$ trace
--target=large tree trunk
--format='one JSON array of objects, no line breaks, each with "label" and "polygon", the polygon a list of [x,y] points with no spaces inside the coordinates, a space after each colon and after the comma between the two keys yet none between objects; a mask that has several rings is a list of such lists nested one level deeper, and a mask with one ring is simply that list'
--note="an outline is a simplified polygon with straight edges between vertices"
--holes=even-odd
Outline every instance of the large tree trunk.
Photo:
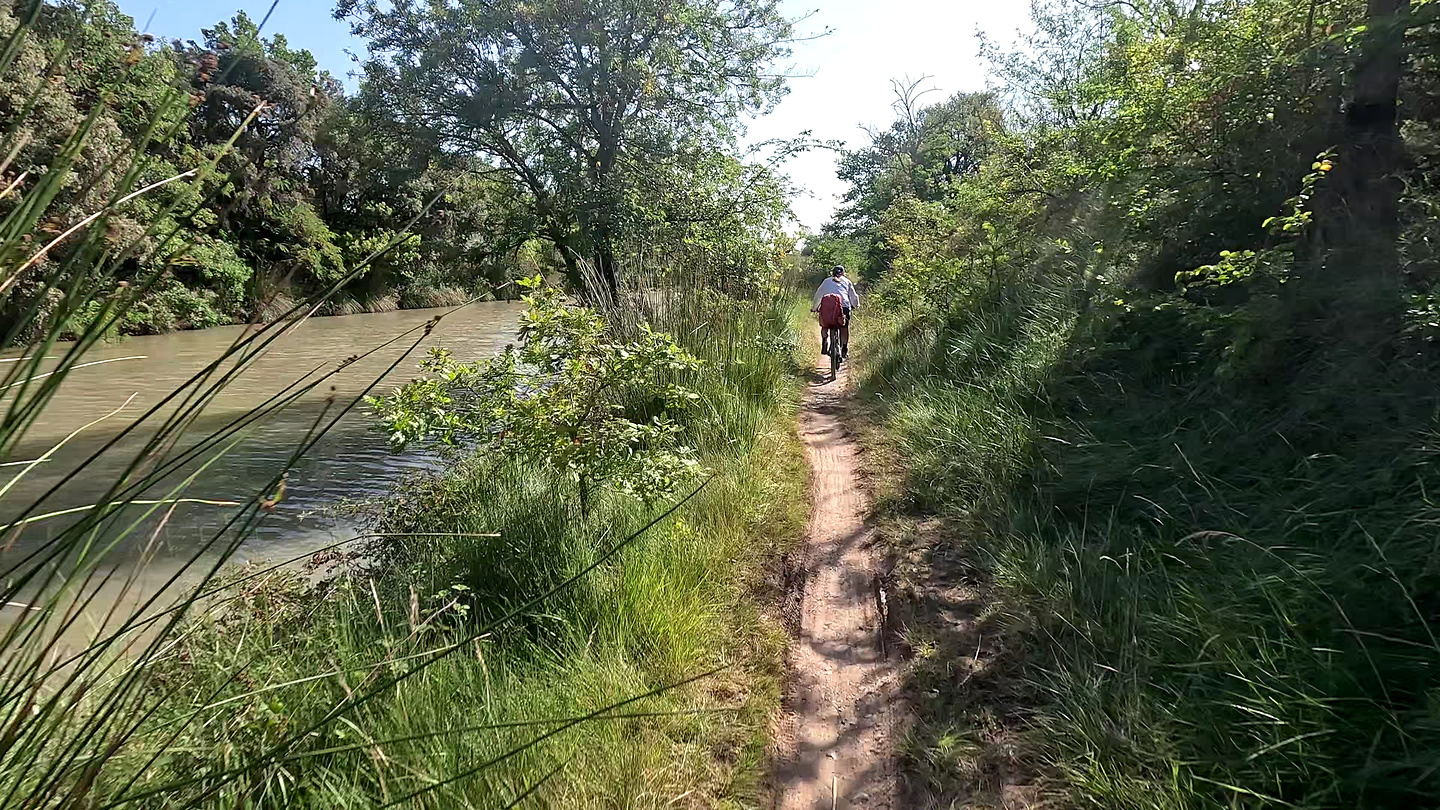
[{"label": "large tree trunk", "polygon": [[1405,53],[1404,44],[1411,0],[1368,0],[1367,26],[1352,76],[1352,87],[1339,128],[1339,146],[1334,169],[1317,208],[1318,266],[1304,295],[1320,310],[1309,314],[1325,320],[1326,340],[1344,342],[1360,353],[1375,353],[1398,335],[1401,297],[1400,263],[1397,242],[1400,230],[1398,209],[1404,154],[1399,132],[1398,103]]},{"label": "large tree trunk", "polygon": [[617,210],[621,196],[614,187],[620,147],[618,133],[609,122],[599,127],[599,144],[596,163],[597,173],[597,184],[601,198],[591,230],[591,234],[597,272],[605,288],[604,292],[614,301],[618,293],[618,279],[619,271],[616,255],[616,235]]},{"label": "large tree trunk", "polygon": [[1404,40],[1410,0],[1368,0],[1367,28],[1351,77],[1350,95],[1336,128],[1337,149],[1333,169],[1321,184],[1317,200],[1313,250],[1304,252],[1295,283],[1286,285],[1286,304],[1293,328],[1289,348],[1278,353],[1302,364],[1296,370],[1307,383],[1296,388],[1297,407],[1308,413],[1311,423],[1330,432],[1329,452],[1344,452],[1353,438],[1394,417],[1393,409],[1401,398],[1374,395],[1395,381],[1398,372],[1404,312],[1398,243],[1400,227],[1398,210],[1404,154],[1399,132],[1398,99],[1404,64]]},{"label": "large tree trunk", "polygon": [[603,229],[597,234],[596,247],[596,268],[609,296],[613,299],[618,293],[618,262],[608,229]]},{"label": "large tree trunk", "polygon": [[549,237],[556,250],[560,255],[565,267],[566,281],[573,289],[583,289],[584,283],[584,278],[580,263],[581,256],[575,249],[573,236],[558,228],[552,228],[549,233]]},{"label": "large tree trunk", "polygon": [[1404,40],[1410,0],[1368,0],[1367,28],[1360,56],[1354,69],[1352,96],[1345,108],[1342,149],[1334,179],[1343,210],[1337,224],[1342,248],[1359,243],[1379,253],[1370,253],[1370,273],[1393,277],[1399,271],[1395,244],[1399,234],[1398,206],[1403,155],[1398,123],[1398,98],[1404,58]]}]

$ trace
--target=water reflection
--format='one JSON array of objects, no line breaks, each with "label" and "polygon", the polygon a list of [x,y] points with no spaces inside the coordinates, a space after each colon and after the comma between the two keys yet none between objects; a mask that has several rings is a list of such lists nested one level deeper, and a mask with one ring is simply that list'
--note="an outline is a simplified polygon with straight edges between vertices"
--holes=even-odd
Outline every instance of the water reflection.
[{"label": "water reflection", "polygon": [[[94,350],[85,361],[115,361],[74,371],[28,432],[14,459],[37,458],[70,433],[134,398],[122,414],[85,430],[6,495],[0,508],[8,520],[74,470],[80,473],[46,501],[46,512],[90,504],[121,474],[150,435],[146,430],[129,437],[86,466],[83,462],[130,423],[228,348],[243,332],[243,327],[224,328],[131,339]],[[385,494],[399,475],[432,463],[424,454],[393,455],[362,406],[345,415],[291,471],[284,499],[261,523],[238,559],[284,559],[352,535],[352,521],[328,508],[347,499],[372,499]],[[311,319],[283,337],[214,400],[187,434],[187,445],[242,415],[315,368],[332,368],[432,319],[440,310],[422,310]],[[250,502],[285,463],[322,415],[326,422],[402,356],[416,338],[398,342],[352,365],[284,410],[249,429],[239,444],[197,477],[184,494],[199,499]],[[417,375],[416,365],[429,345],[445,345],[462,358],[488,355],[513,339],[521,303],[484,303],[448,314],[414,354],[381,381],[377,390],[386,390]],[[159,560],[188,556],[234,515],[234,508],[189,504],[176,507],[162,523],[163,508],[136,537],[146,542],[154,536]],[[5,554],[21,556],[67,525],[68,517],[30,524]],[[165,483],[179,483],[199,466],[193,463]],[[117,562],[137,554],[137,548],[117,548]],[[6,467],[0,477],[7,478],[20,468]]]}]

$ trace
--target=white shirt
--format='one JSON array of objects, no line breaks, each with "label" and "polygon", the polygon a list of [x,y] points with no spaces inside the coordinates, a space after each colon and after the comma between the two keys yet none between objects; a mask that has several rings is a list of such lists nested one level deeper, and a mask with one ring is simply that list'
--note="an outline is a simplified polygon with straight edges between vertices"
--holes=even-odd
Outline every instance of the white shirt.
[{"label": "white shirt", "polygon": [[817,308],[825,295],[832,294],[840,295],[845,306],[854,309],[859,307],[859,297],[854,285],[848,278],[842,277],[837,278],[832,276],[825,279],[814,294],[812,305],[812,309]]}]

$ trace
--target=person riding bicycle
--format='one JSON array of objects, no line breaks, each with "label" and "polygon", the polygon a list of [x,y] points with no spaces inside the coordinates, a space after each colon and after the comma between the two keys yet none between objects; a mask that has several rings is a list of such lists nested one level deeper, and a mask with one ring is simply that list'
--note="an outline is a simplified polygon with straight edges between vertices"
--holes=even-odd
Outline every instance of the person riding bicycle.
[{"label": "person riding bicycle", "polygon": [[[838,265],[832,268],[830,276],[821,283],[814,295],[812,303],[812,312],[821,312],[821,304],[828,295],[839,295],[843,312],[839,323],[841,351],[842,358],[848,359],[848,346],[849,328],[852,312],[859,307],[859,297],[854,285],[845,275],[845,267]],[[822,322],[822,348],[824,339],[824,329],[827,325]]]}]

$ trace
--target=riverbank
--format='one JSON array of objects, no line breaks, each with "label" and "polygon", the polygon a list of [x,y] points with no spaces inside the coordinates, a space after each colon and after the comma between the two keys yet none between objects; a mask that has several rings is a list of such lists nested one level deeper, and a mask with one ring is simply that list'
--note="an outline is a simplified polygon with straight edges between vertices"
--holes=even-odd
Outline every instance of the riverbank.
[{"label": "riverbank", "polygon": [[[114,338],[149,337],[271,322],[284,317],[297,307],[298,299],[282,289],[273,291],[254,301],[248,302],[244,310],[219,312],[183,299],[197,292],[177,285],[166,294],[145,294],[115,325],[111,333]],[[413,285],[373,294],[354,294],[342,291],[318,301],[310,318],[324,318],[460,307],[474,301],[500,302],[518,300],[518,294],[511,285],[489,285],[483,289],[470,291],[451,286],[428,287]],[[89,329],[89,320],[81,316],[60,331],[66,339],[72,339]]]},{"label": "riverbank", "polygon": [[[250,532],[242,558],[288,558],[353,535],[354,521],[334,510],[338,502],[381,498],[406,471],[427,466],[434,460],[424,453],[394,454],[371,416],[358,407],[333,427],[298,461],[290,457],[323,414],[367,390],[387,391],[418,375],[417,364],[431,346],[445,346],[462,356],[485,357],[515,340],[523,303],[486,301],[458,309],[419,310],[306,320],[286,331],[209,398],[205,409],[186,431],[190,442],[237,419],[247,419],[256,405],[289,388],[300,395],[286,409],[266,414],[247,429],[241,442],[226,451],[223,463],[211,464],[187,487],[193,496],[222,501],[248,500],[281,469],[288,467],[286,499]],[[90,504],[97,488],[108,487],[130,464],[151,433],[139,429],[97,457],[91,457],[149,408],[161,406],[175,391],[254,330],[239,326],[131,338],[85,351],[85,366],[67,374],[55,397],[35,417],[15,447],[16,458],[49,458],[8,488],[4,513],[14,513],[46,494],[46,512]],[[164,515],[154,514],[132,537],[159,543],[160,558],[183,559],[232,518],[234,509],[192,506]],[[11,547],[24,551],[64,528],[62,523],[44,522],[30,527]],[[189,476],[202,462],[198,458],[153,489],[160,493]],[[69,347],[53,348],[38,373],[51,372]],[[301,391],[302,381],[329,374],[322,385]],[[118,408],[114,418],[95,424],[91,422]],[[364,354],[342,368],[344,358]]]},{"label": "riverbank", "polygon": [[[255,806],[503,806],[529,795],[551,806],[748,806],[759,797],[767,730],[779,703],[785,637],[766,605],[777,601],[778,559],[802,532],[807,510],[805,464],[793,429],[799,384],[793,310],[788,300],[748,302],[697,297],[672,315],[690,323],[658,322],[705,362],[697,379],[695,417],[686,429],[707,471],[707,484],[666,517],[619,493],[592,501],[584,514],[552,471],[487,455],[459,458],[443,472],[413,477],[384,506],[376,529],[387,534],[359,559],[339,560],[349,573],[323,582],[277,572],[241,585],[228,609],[188,629],[156,673],[165,699],[114,775],[137,774],[125,795],[219,804],[244,797]],[[141,757],[158,746],[165,755],[145,768]],[[124,785],[105,776],[109,796]]]}]

